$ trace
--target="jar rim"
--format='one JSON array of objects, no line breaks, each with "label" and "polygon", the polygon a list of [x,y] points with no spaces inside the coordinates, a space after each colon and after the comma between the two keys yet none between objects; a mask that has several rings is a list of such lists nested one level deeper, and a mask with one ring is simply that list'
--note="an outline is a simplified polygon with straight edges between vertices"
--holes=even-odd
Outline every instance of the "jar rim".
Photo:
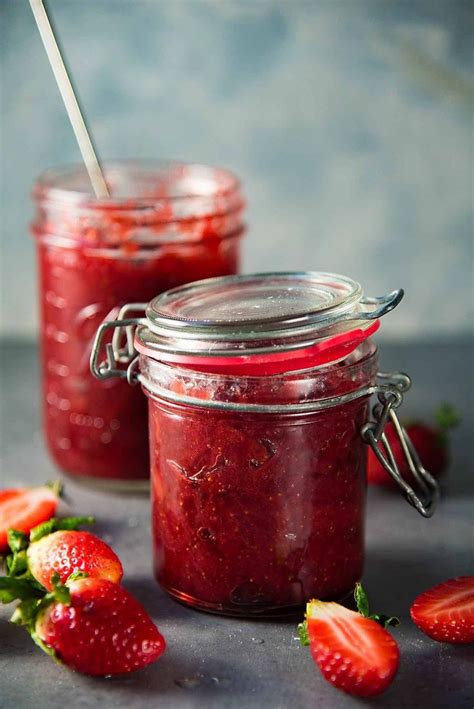
[{"label": "jar rim", "polygon": [[[33,198],[39,201],[44,199],[93,210],[108,208],[130,210],[155,206],[164,202],[177,204],[188,201],[197,202],[216,197],[225,199],[241,191],[241,181],[232,171],[219,167],[202,163],[171,160],[139,159],[104,161],[103,167],[107,182],[112,185],[112,196],[97,199],[94,195],[86,169],[81,163],[74,163],[52,167],[45,170],[40,174],[33,188]],[[113,195],[113,185],[119,186],[121,181],[127,176],[134,179],[135,190],[140,181],[144,184],[149,180],[159,178],[162,182],[175,180],[174,191],[165,193],[134,194],[132,190],[128,193]],[[177,185],[181,180],[180,192]],[[202,186],[198,190],[199,180]]]},{"label": "jar rim", "polygon": [[[378,349],[373,339],[368,339],[340,361],[314,366],[304,370],[283,373],[257,375],[208,372],[170,364],[144,355],[140,355],[138,380],[147,396],[153,399],[211,409],[232,410],[239,412],[270,413],[282,414],[311,413],[354,401],[373,394],[378,362]],[[331,390],[330,382],[337,387],[336,391]],[[340,383],[345,383],[341,390]]]},{"label": "jar rim", "polygon": [[[350,353],[344,355],[341,359],[312,365],[303,369],[268,374],[264,373],[260,374],[244,372],[237,374],[231,371],[207,371],[157,359],[144,353],[140,355],[141,359],[147,357],[170,375],[185,375],[217,379],[223,382],[235,382],[237,378],[247,381],[269,379],[281,379],[287,381],[298,379],[313,378],[318,375],[326,375],[332,367],[344,366],[345,372],[350,373],[362,365],[367,363],[378,356],[378,348],[376,343],[372,338],[368,338]],[[366,347],[367,351],[363,352]]]}]

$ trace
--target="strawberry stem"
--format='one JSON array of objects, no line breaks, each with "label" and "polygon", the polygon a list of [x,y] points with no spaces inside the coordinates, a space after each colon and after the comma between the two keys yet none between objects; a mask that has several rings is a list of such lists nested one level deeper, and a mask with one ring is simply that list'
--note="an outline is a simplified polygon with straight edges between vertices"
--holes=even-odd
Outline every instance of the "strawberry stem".
[{"label": "strawberry stem", "polygon": [[435,417],[438,428],[444,433],[458,426],[461,421],[461,414],[450,404],[444,401],[440,406],[436,412]]},{"label": "strawberry stem", "polygon": [[53,587],[53,591],[46,595],[42,601],[43,604],[47,600],[46,606],[53,601],[57,601],[66,605],[69,605],[71,600],[69,588],[61,583],[59,574],[56,571],[51,577],[51,583]]},{"label": "strawberry stem", "polygon": [[70,584],[74,581],[79,580],[84,578],[88,578],[88,574],[78,569],[74,570],[66,580],[66,584]]},{"label": "strawberry stem", "polygon": [[400,624],[400,620],[396,617],[383,614],[370,614],[368,596],[360,582],[357,581],[354,592],[354,597],[358,611],[362,616],[375,621],[384,628],[391,626],[397,626]]},{"label": "strawberry stem", "polygon": [[46,483],[46,487],[50,488],[57,497],[62,499],[64,495],[64,486],[62,482],[57,480],[58,481],[47,481]]},{"label": "strawberry stem", "polygon": [[298,624],[297,629],[299,639],[301,646],[309,646],[310,643],[309,638],[307,626],[307,621],[305,620]]}]

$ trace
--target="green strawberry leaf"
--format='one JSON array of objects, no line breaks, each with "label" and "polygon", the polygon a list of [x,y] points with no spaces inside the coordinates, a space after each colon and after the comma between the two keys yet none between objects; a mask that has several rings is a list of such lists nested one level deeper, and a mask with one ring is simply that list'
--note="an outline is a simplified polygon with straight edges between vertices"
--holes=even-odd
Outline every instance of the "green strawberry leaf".
[{"label": "green strawberry leaf", "polygon": [[18,552],[27,548],[28,544],[28,536],[24,532],[10,528],[7,533],[7,538],[8,544],[10,548],[13,553]]},{"label": "green strawberry leaf", "polygon": [[365,617],[369,617],[369,603],[367,594],[364,589],[361,583],[357,582],[355,586],[354,597],[358,611],[361,615]]},{"label": "green strawberry leaf", "polygon": [[38,606],[40,602],[39,599],[27,599],[29,600],[24,600],[18,605],[10,619],[10,622],[19,625],[29,626],[36,618]]},{"label": "green strawberry leaf", "polygon": [[304,621],[300,623],[299,623],[297,627],[298,634],[299,640],[302,646],[309,646],[310,643],[309,638],[307,627],[307,623],[308,622]]},{"label": "green strawberry leaf", "polygon": [[361,583],[357,582],[354,591],[354,596],[358,611],[361,615],[375,621],[384,628],[391,626],[397,627],[396,626],[400,625],[400,620],[396,617],[383,614],[370,614],[368,597]]},{"label": "green strawberry leaf", "polygon": [[438,428],[444,433],[458,426],[461,421],[461,414],[450,404],[444,401],[436,412],[435,417]]},{"label": "green strawberry leaf", "polygon": [[28,579],[20,579],[7,576],[8,577],[0,577],[0,601],[5,604],[9,603],[15,600],[25,601],[26,600],[42,598],[45,594],[45,590],[37,584]]},{"label": "green strawberry leaf", "polygon": [[33,528],[30,533],[30,543],[38,541],[42,538],[54,532],[61,530],[76,530],[79,526],[91,524],[95,523],[95,518],[90,516],[81,517],[52,518],[41,524]]},{"label": "green strawberry leaf", "polygon": [[37,620],[40,613],[55,600],[49,596],[54,594],[48,594],[41,600],[33,599],[22,601],[18,606],[10,619],[11,622],[17,625],[24,626],[36,644],[47,654],[57,661],[58,659],[54,650],[43,642],[36,631]]},{"label": "green strawberry leaf", "polygon": [[10,555],[6,558],[7,575],[11,577],[20,577],[28,572],[28,565],[27,558],[25,549]]},{"label": "green strawberry leaf", "polygon": [[374,614],[367,617],[375,621],[384,628],[391,626],[396,627],[401,624],[399,618],[382,614]]},{"label": "green strawberry leaf", "polygon": [[45,604],[43,601],[33,600],[22,601],[17,608],[10,619],[11,622],[17,625],[24,626],[33,640],[44,652],[52,657],[55,661],[60,662],[54,650],[43,642],[36,631],[36,623],[39,613],[52,601],[50,600]]}]

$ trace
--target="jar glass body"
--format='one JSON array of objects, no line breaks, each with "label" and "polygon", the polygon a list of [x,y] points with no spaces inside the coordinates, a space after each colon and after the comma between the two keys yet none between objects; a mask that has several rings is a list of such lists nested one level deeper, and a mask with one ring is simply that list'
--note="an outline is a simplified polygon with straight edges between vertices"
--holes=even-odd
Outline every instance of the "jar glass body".
[{"label": "jar glass body", "polygon": [[94,484],[127,488],[143,485],[149,476],[146,402],[140,392],[121,380],[97,381],[89,371],[90,349],[98,324],[117,312],[117,306],[130,302],[146,302],[159,292],[196,279],[237,273],[239,264],[240,239],[244,231],[242,219],[243,203],[238,182],[229,172],[204,166],[167,163],[119,163],[105,167],[114,198],[100,203],[87,194],[87,177],[80,168],[50,171],[40,178],[33,192],[38,206],[32,229],[37,242],[41,323],[41,353],[45,436],[51,456],[62,470]]},{"label": "jar glass body", "polygon": [[[158,582],[173,596],[202,610],[245,616],[280,614],[294,610],[310,598],[337,599],[351,592],[363,569],[367,447],[359,433],[369,414],[368,396],[320,410],[311,410],[311,403],[361,389],[375,382],[377,363],[375,346],[368,340],[344,361],[302,372],[258,377],[215,375],[162,364],[142,354],[140,358],[142,381],[149,400],[149,415],[155,567]],[[304,401],[308,407],[304,412],[294,410]],[[171,392],[171,397],[157,394],[157,390]]]}]

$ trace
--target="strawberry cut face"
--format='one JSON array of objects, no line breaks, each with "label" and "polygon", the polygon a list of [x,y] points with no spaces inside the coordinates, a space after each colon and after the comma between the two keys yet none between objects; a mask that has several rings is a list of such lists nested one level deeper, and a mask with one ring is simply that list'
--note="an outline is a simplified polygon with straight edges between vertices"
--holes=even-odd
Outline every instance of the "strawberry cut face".
[{"label": "strawberry cut face", "polygon": [[0,552],[8,550],[7,535],[9,528],[27,533],[35,526],[53,517],[59,502],[58,494],[48,485],[35,487],[0,490]]},{"label": "strawberry cut face", "polygon": [[307,610],[307,628],[312,656],[325,678],[338,688],[352,695],[364,697],[374,696],[384,691],[393,681],[399,665],[399,650],[397,644],[390,634],[376,622],[344,607],[336,603],[316,601],[310,601]]},{"label": "strawberry cut face", "polygon": [[419,595],[412,604],[410,611],[413,622],[427,635],[436,641],[454,644],[461,644],[474,643],[474,576],[464,576],[451,579],[436,586]]}]

